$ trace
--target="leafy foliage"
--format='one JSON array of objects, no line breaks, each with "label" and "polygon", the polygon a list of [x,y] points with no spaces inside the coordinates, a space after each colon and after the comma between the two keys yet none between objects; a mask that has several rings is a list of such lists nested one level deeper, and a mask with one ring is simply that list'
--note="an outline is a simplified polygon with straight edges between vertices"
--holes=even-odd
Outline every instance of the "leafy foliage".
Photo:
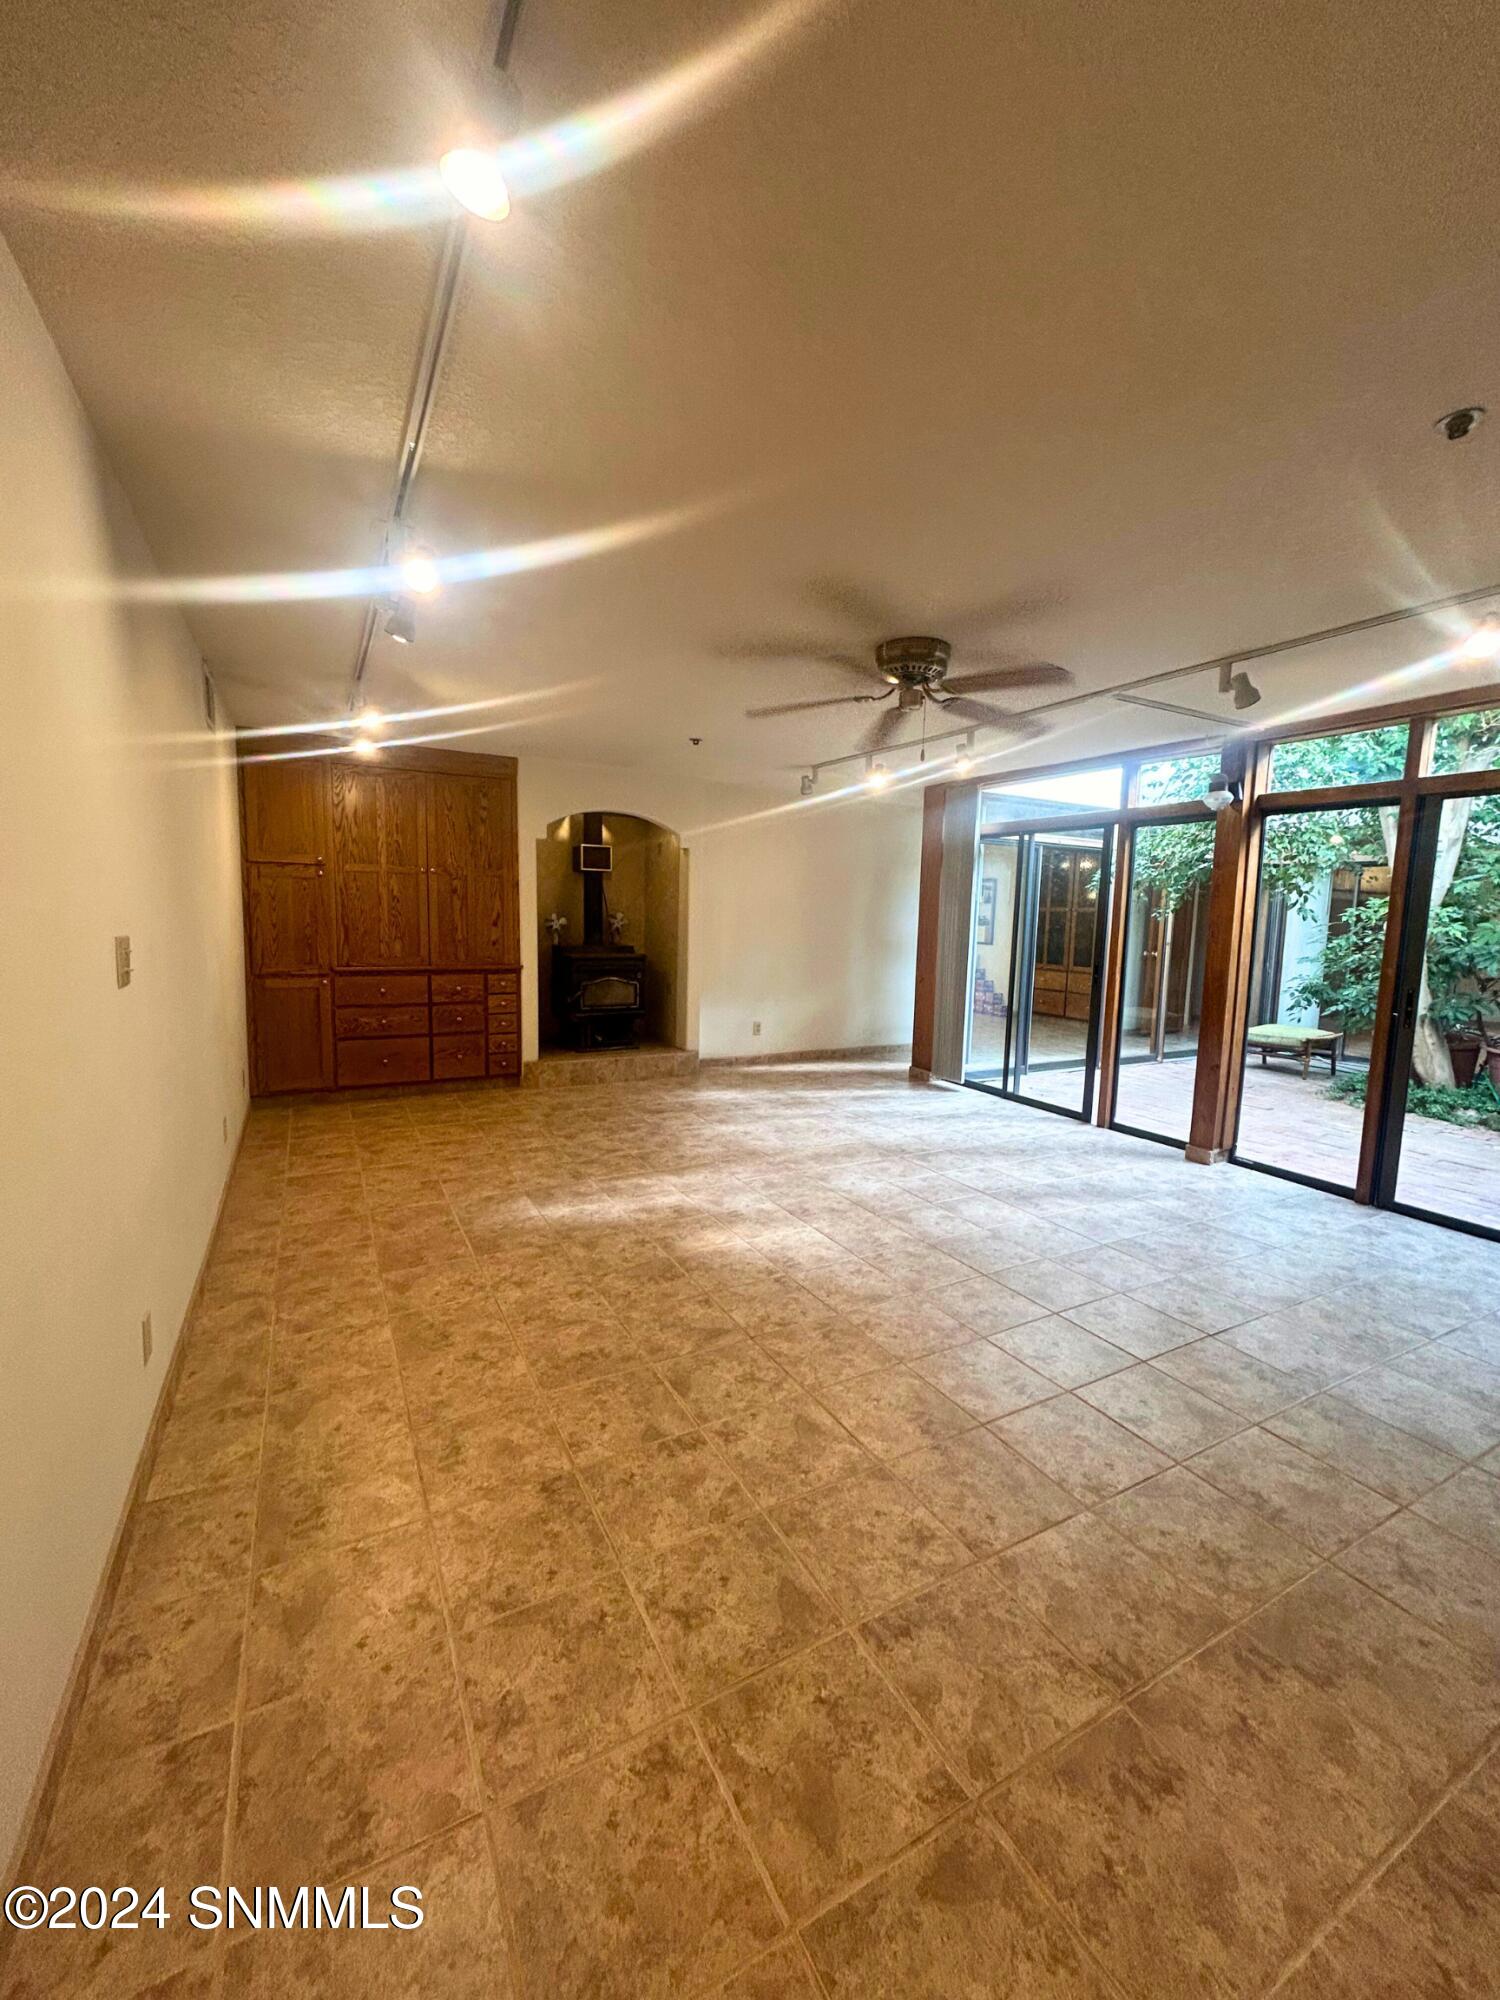
[{"label": "leafy foliage", "polygon": [[[1413,1082],[1408,1086],[1407,1113],[1448,1123],[1500,1132],[1500,1100],[1482,1072],[1468,1089],[1435,1087]],[[1346,1070],[1326,1086],[1324,1095],[1339,1101],[1363,1104],[1367,1095],[1368,1073],[1362,1070]]]}]

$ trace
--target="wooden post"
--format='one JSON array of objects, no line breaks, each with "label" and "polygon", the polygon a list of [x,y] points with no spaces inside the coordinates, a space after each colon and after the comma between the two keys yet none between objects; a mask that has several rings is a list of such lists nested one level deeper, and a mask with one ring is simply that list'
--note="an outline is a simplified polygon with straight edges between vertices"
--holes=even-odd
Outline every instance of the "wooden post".
[{"label": "wooden post", "polygon": [[950,787],[937,783],[924,790],[911,1068],[925,1078],[931,1074],[934,1047],[939,937],[939,910],[942,873],[944,817]]},{"label": "wooden post", "polygon": [[1185,1158],[1199,1165],[1225,1160],[1233,1143],[1240,1066],[1243,1060],[1243,1016],[1253,938],[1259,829],[1254,803],[1269,752],[1258,752],[1243,771],[1240,799],[1218,814],[1207,917],[1208,927],[1193,1107]]}]

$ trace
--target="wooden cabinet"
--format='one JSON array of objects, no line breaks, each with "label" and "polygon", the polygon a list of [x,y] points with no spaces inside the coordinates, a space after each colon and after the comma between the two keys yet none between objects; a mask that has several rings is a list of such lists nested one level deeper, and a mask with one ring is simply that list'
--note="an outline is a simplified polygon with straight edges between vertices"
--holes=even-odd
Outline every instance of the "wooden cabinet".
[{"label": "wooden cabinet", "polygon": [[328,1089],[334,1082],[334,1048],[330,983],[327,977],[273,977],[252,978],[250,992],[252,1079],[255,1095]]},{"label": "wooden cabinet", "polygon": [[514,785],[500,778],[442,775],[428,779],[429,904],[433,962],[457,966],[480,966],[514,961],[518,954],[518,897],[515,865],[516,829]]},{"label": "wooden cabinet", "polygon": [[256,1094],[478,1077],[520,1077],[518,863],[514,760],[391,747],[376,764],[336,755],[241,766],[245,915],[254,1080]]},{"label": "wooden cabinet", "polygon": [[337,963],[354,966],[418,966],[428,962],[425,781],[419,773],[335,763],[330,779]]}]

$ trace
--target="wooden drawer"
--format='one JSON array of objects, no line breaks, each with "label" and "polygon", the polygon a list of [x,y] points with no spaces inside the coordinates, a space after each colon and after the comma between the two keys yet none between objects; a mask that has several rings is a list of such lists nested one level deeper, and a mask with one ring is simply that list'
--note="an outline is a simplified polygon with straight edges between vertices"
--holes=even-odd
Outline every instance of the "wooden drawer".
[{"label": "wooden drawer", "polygon": [[520,1076],[521,1060],[519,1049],[512,1051],[498,1051],[492,1046],[489,1053],[488,1064],[488,1072],[491,1077],[510,1076]]},{"label": "wooden drawer", "polygon": [[486,1074],[484,1040],[481,1034],[435,1036],[432,1043],[433,1075],[436,1079],[482,1077]]},{"label": "wooden drawer", "polygon": [[374,1008],[342,1006],[336,1010],[336,1033],[341,1038],[364,1038],[374,1036],[410,1036],[425,1035],[428,1030],[428,1013],[425,1006],[405,1006]]},{"label": "wooden drawer", "polygon": [[379,1007],[383,1005],[426,1005],[428,998],[428,978],[426,973],[394,973],[390,974],[335,974],[335,1003],[337,1007]]},{"label": "wooden drawer", "polygon": [[519,1053],[520,1039],[518,1034],[499,1034],[491,1032],[488,1039],[488,1046],[492,1055],[498,1053],[504,1054]]},{"label": "wooden drawer", "polygon": [[482,1004],[435,1004],[432,1013],[433,1034],[482,1034],[485,1026],[485,1012]]},{"label": "wooden drawer", "polygon": [[431,977],[431,995],[433,1002],[478,1002],[483,1000],[485,989],[484,975],[480,973],[433,973]]},{"label": "wooden drawer", "polygon": [[519,1034],[520,1024],[519,1012],[514,1004],[490,1000],[488,1015],[488,1031],[492,1034]]},{"label": "wooden drawer", "polygon": [[486,980],[487,991],[492,1000],[497,995],[511,997],[518,1005],[519,997],[519,980],[520,976],[518,972],[489,973]]},{"label": "wooden drawer", "polygon": [[380,1038],[341,1040],[337,1046],[337,1074],[340,1087],[427,1081],[431,1075],[430,1043],[424,1037]]}]

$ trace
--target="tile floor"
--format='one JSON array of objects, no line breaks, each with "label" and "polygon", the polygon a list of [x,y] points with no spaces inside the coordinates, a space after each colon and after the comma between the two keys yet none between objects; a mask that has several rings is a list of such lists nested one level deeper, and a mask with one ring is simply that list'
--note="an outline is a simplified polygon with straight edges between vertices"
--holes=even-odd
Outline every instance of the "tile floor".
[{"label": "tile floor", "polygon": [[735,1070],[659,1086],[448,1095],[254,1114],[94,1672],[29,1876],[38,1882],[161,1884],[179,1912],[190,1884],[367,1886],[377,1915],[395,1884],[423,1890],[420,1931],[37,1933],[13,1939],[0,1979],[5,1996],[503,1996],[507,1999],[958,2000],[962,1997],[1491,1994],[1500,1935],[1500,1248],[993,1100],[908,1085],[899,1069],[831,1065]]}]

